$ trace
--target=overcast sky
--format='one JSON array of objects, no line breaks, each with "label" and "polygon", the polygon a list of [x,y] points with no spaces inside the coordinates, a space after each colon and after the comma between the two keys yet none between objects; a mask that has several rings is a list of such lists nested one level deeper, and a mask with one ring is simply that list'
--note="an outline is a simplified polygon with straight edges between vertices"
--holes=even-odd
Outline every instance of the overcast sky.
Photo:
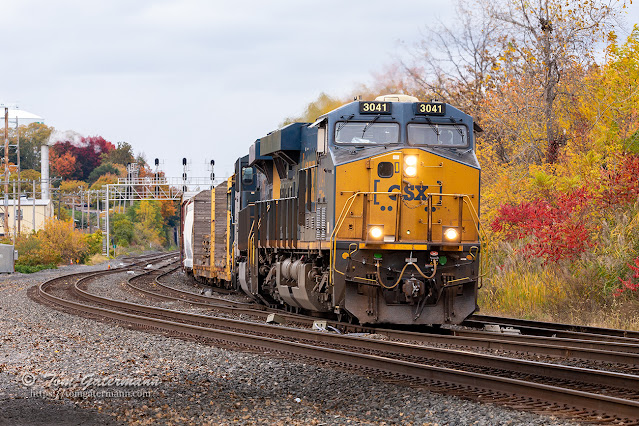
[{"label": "overcast sky", "polygon": [[[150,165],[158,157],[167,176],[182,176],[181,158],[188,157],[190,164],[189,176],[208,176],[207,164],[215,158],[217,176],[228,176],[237,157],[246,154],[253,141],[275,129],[285,117],[297,114],[322,91],[335,95],[347,95],[357,84],[369,82],[371,73],[379,71],[402,51],[397,42],[412,43],[420,39],[420,32],[425,26],[443,19],[449,22],[454,19],[454,2],[438,0],[327,0],[320,2],[284,0],[208,1],[202,0],[134,1],[0,0],[1,35],[0,102],[17,103],[19,107],[44,117],[45,123],[59,130],[74,130],[85,135],[100,135],[113,142],[127,141],[139,152],[143,152]],[[639,22],[639,0],[629,7],[628,24]]]}]

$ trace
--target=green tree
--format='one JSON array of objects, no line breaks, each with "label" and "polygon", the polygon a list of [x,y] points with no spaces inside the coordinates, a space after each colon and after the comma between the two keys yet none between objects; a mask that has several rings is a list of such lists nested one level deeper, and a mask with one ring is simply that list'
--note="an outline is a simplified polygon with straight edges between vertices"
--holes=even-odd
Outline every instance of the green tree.
[{"label": "green tree", "polygon": [[99,253],[102,251],[102,238],[103,240],[102,232],[99,230],[91,234],[84,234],[86,243],[88,248],[88,254],[91,255]]},{"label": "green tree", "polygon": [[[20,151],[21,169],[31,169],[40,170],[41,146],[48,143],[49,138],[54,128],[41,123],[31,123],[31,124],[19,126]],[[17,141],[17,134],[15,129],[12,129],[10,137],[10,144],[15,145]],[[10,162],[17,164],[17,154],[16,150],[11,150],[9,158]]]},{"label": "green tree", "polygon": [[135,203],[127,212],[130,218],[134,220],[136,233],[135,238],[137,243],[144,244],[150,243],[152,245],[160,246],[164,243],[163,232],[164,219],[162,215],[162,207],[160,202],[144,200]]},{"label": "green tree", "polygon": [[133,221],[127,214],[112,214],[110,218],[110,231],[112,235],[112,239],[117,245],[127,247],[134,241],[135,231]]},{"label": "green tree", "polygon": [[112,163],[103,163],[94,169],[89,175],[87,182],[90,185],[97,181],[101,176],[109,174],[117,176],[120,176],[121,170]]},{"label": "green tree", "polygon": [[125,166],[130,163],[135,162],[135,159],[132,146],[126,142],[118,142],[116,148],[108,152],[101,155],[101,163],[108,163],[119,164]]}]

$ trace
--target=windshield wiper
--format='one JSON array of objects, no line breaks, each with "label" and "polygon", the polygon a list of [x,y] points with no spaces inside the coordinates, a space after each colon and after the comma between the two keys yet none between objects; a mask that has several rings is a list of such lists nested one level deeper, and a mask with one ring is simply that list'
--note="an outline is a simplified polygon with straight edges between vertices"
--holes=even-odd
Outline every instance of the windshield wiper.
[{"label": "windshield wiper", "polygon": [[[354,114],[351,114],[351,115],[344,119],[344,121],[340,123],[338,127],[337,126],[336,134],[340,132],[340,131],[354,116]],[[344,116],[340,117],[343,118],[344,118]]]},{"label": "windshield wiper", "polygon": [[362,138],[364,138],[365,133],[372,124],[382,116],[380,115],[378,115],[371,120],[371,121],[366,124],[363,130],[362,134]]},{"label": "windshield wiper", "polygon": [[459,128],[458,126],[453,118],[452,117],[448,119],[453,123],[453,127],[457,130],[461,137],[462,141],[464,140],[464,134],[460,126]]},{"label": "windshield wiper", "polygon": [[428,116],[424,116],[425,120],[426,118],[427,123],[429,126],[435,133],[437,137],[438,142],[440,133],[438,128],[432,124],[432,123],[429,117]]}]

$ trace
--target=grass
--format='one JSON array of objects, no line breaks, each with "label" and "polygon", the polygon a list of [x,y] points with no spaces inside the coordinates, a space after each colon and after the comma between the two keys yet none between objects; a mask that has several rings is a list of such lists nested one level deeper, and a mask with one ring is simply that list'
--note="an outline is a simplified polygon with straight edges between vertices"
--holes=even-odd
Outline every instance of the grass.
[{"label": "grass", "polygon": [[559,279],[553,270],[547,269],[534,270],[528,269],[526,270],[511,270],[498,273],[484,279],[483,287],[481,291],[479,304],[483,313],[501,314],[525,319],[546,320],[552,320],[556,304],[565,301],[567,294],[565,290],[559,283]]},{"label": "grass", "polygon": [[630,279],[632,272],[629,267],[639,255],[639,204],[630,208],[610,214],[600,222],[597,231],[597,243],[593,251],[569,262],[544,264],[538,259],[522,256],[519,250],[527,241],[520,241],[509,244],[501,241],[490,241],[484,245],[485,267],[486,274],[479,295],[479,304],[482,313],[529,319],[633,330],[639,330],[639,291],[625,291],[620,297],[613,294],[620,286],[620,279]]},{"label": "grass", "polygon": [[90,265],[95,265],[103,263],[109,260],[109,258],[99,253],[95,254],[86,260],[85,264]]},{"label": "grass", "polygon": [[28,265],[16,264],[15,267],[15,272],[24,273],[26,274],[33,273],[46,269],[57,269],[57,265],[53,264],[43,265],[45,264],[39,265]]}]

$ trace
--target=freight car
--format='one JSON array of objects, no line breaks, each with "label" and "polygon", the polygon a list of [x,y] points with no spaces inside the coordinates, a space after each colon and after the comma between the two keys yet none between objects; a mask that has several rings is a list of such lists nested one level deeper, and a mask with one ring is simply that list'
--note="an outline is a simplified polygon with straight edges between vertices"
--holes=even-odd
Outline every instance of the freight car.
[{"label": "freight car", "polygon": [[480,247],[479,228],[480,167],[475,154],[475,133],[481,130],[471,117],[445,102],[422,102],[406,95],[386,95],[371,101],[354,101],[318,118],[314,123],[292,123],[257,140],[250,146],[248,155],[237,159],[233,176],[212,190],[200,193],[182,203],[182,241],[183,267],[199,281],[240,290],[266,304],[363,323],[426,324],[459,323],[477,310]]}]

